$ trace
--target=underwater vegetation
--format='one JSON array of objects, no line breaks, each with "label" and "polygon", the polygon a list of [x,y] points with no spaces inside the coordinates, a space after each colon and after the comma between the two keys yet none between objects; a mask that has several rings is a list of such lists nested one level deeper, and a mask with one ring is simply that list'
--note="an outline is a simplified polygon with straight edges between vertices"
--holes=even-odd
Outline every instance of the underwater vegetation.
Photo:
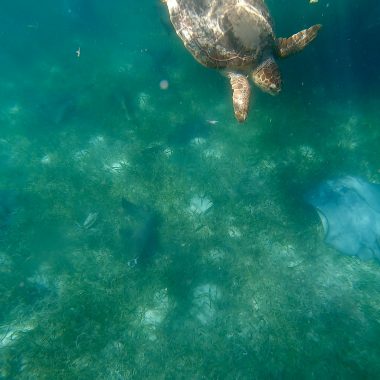
[{"label": "underwater vegetation", "polygon": [[[379,127],[378,52],[365,44],[378,35],[377,16],[367,9],[378,9],[378,4],[339,1],[327,3],[267,1],[281,36],[292,35],[295,26],[303,28],[317,21],[324,24],[323,33],[301,54],[279,63],[285,79],[282,94],[273,99],[257,92],[251,116],[243,126],[237,123],[231,110],[229,85],[215,72],[198,65],[167,26],[168,16],[163,4],[148,2],[59,1],[55,3],[5,3],[0,14],[0,43],[5,58],[1,60],[0,139],[0,380],[61,379],[342,379],[377,378],[380,371],[380,267],[377,260],[360,260],[357,245],[364,242],[376,254],[374,227],[368,230],[364,217],[377,217],[377,186],[380,182]],[[317,212],[304,199],[315,188],[313,205],[325,213],[330,228],[338,226],[339,248],[352,256],[336,254],[336,249],[324,241],[325,231]]]}]

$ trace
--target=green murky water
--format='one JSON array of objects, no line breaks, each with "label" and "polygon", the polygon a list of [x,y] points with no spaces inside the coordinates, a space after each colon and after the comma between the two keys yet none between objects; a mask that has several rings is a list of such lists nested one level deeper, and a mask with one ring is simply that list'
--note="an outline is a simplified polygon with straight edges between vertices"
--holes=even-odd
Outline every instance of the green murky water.
[{"label": "green murky water", "polygon": [[[344,256],[324,243],[322,226],[316,212],[303,202],[305,193],[323,179],[352,174],[380,184],[379,111],[380,102],[377,39],[380,26],[380,8],[376,1],[347,2],[268,1],[279,35],[286,36],[315,23],[324,24],[319,38],[303,53],[280,62],[285,85],[280,96],[273,98],[256,90],[249,120],[241,126],[234,120],[228,82],[216,72],[197,65],[170,27],[164,5],[158,2],[79,0],[29,2],[4,0],[0,10],[0,379],[341,379],[378,378],[380,371],[380,263]],[[159,88],[162,80],[169,81],[167,90]]]}]

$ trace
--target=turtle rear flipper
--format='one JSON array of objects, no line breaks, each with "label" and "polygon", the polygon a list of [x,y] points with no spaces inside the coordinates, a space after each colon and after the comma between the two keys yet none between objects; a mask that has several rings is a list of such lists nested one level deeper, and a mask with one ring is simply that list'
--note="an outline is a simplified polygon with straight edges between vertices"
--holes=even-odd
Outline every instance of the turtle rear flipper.
[{"label": "turtle rear flipper", "polygon": [[250,95],[250,87],[248,79],[244,74],[232,72],[227,72],[227,75],[230,80],[232,90],[232,94],[233,106],[236,119],[241,123],[245,121],[247,117],[249,109]]},{"label": "turtle rear flipper", "polygon": [[288,38],[278,38],[278,57],[284,58],[296,53],[302,50],[311,42],[315,39],[321,27],[320,23],[309,28],[301,31],[295,34]]}]

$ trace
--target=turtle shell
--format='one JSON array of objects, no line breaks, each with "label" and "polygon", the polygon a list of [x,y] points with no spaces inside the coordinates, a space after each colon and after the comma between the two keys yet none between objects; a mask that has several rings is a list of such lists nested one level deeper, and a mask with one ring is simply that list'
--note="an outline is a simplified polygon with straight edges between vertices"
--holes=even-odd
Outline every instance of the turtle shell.
[{"label": "turtle shell", "polygon": [[168,7],[171,21],[177,33],[182,40],[185,46],[200,63],[208,67],[242,69],[255,66],[261,62],[263,56],[271,53],[275,45],[275,39],[272,22],[269,12],[263,0],[167,0]]}]

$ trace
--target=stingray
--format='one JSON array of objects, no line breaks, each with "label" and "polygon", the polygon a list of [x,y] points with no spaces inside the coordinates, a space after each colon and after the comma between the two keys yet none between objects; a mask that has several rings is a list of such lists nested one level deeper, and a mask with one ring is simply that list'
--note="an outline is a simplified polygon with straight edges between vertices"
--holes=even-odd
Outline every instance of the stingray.
[{"label": "stingray", "polygon": [[316,209],[320,217],[323,227],[325,235],[325,242],[343,254],[353,256],[357,256],[364,260],[375,258],[380,259],[380,185],[366,182],[363,179],[350,176],[325,181],[314,190],[307,195],[306,200],[310,204]]}]

